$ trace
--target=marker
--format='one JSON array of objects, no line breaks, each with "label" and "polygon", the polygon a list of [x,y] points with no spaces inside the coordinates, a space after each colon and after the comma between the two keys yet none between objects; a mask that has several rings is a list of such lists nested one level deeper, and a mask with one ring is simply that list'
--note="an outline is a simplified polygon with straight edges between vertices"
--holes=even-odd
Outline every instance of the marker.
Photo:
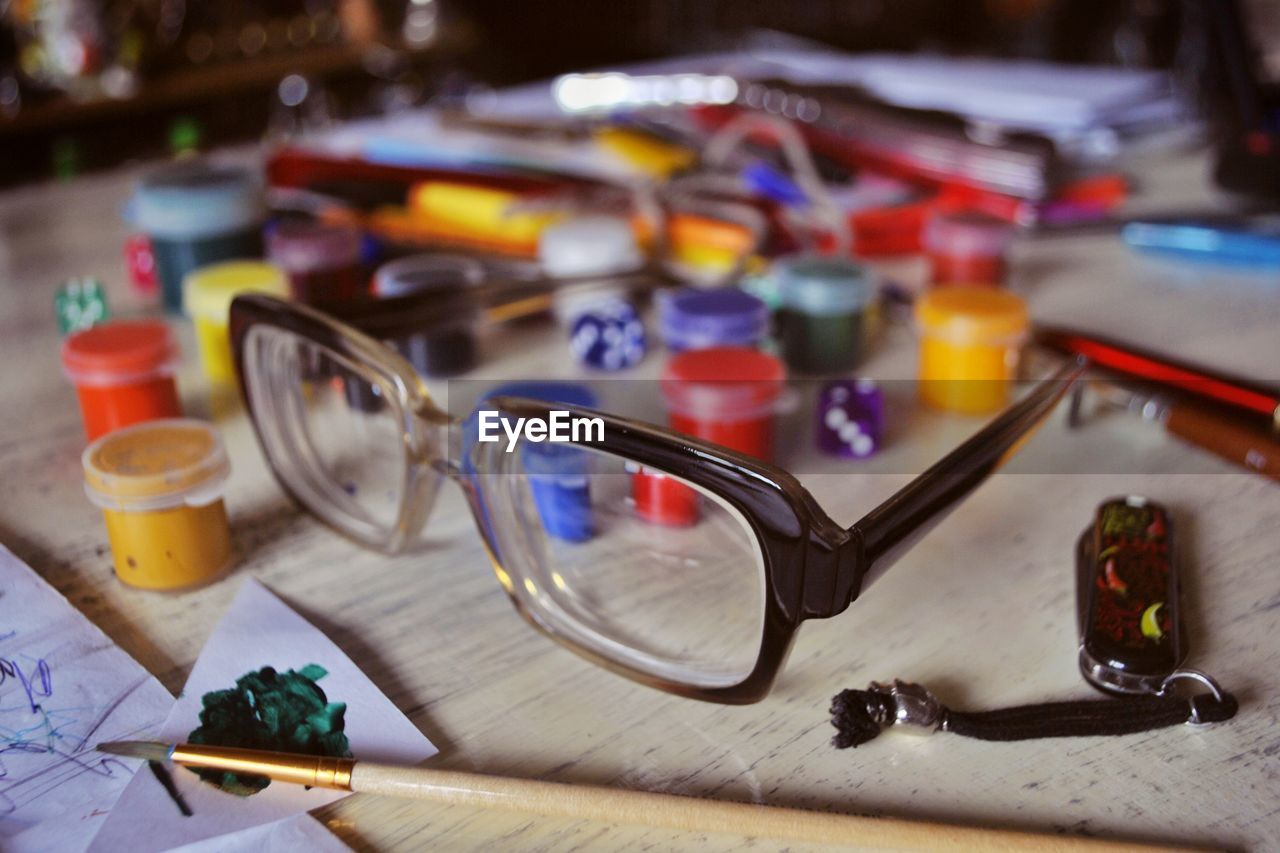
[{"label": "marker", "polygon": [[1121,238],[1132,248],[1141,251],[1172,256],[1194,261],[1269,269],[1280,268],[1280,224],[1272,223],[1247,222],[1238,226],[1187,221],[1167,223],[1135,220],[1121,229]]},{"label": "marker", "polygon": [[1038,325],[1034,331],[1035,344],[1065,354],[1087,357],[1095,365],[1134,379],[1167,384],[1197,397],[1226,405],[1255,418],[1261,415],[1260,424],[1280,432],[1280,387],[1227,374],[1111,339],[1066,328]]}]

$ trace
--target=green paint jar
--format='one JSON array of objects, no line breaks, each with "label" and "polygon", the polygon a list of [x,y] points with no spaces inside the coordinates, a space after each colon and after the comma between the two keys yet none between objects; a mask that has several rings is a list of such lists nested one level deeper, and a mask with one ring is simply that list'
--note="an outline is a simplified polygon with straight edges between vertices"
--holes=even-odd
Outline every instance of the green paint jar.
[{"label": "green paint jar", "polygon": [[873,292],[870,270],[852,260],[830,256],[794,255],[778,259],[773,265],[773,275],[777,281],[781,304],[777,318],[783,358],[792,370],[806,373],[825,374],[843,373],[853,369],[864,356],[866,310]]}]

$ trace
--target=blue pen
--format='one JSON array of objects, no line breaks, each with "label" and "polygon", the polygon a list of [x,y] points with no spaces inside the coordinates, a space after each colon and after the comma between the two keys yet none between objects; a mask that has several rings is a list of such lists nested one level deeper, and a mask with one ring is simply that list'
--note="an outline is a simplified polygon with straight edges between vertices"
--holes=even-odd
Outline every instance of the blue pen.
[{"label": "blue pen", "polygon": [[756,161],[742,169],[741,177],[750,191],[789,207],[806,207],[810,201],[806,193],[788,176],[764,161]]},{"label": "blue pen", "polygon": [[1188,260],[1258,268],[1280,268],[1280,225],[1274,221],[1255,221],[1244,220],[1240,223],[1213,224],[1190,221],[1174,222],[1135,221],[1123,226],[1121,237],[1130,247],[1142,251],[1183,258]]}]

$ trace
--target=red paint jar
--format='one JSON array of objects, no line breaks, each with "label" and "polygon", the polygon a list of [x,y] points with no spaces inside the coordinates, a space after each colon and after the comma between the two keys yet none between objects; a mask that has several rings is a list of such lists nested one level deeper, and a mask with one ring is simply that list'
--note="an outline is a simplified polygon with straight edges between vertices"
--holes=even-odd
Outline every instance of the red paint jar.
[{"label": "red paint jar", "polygon": [[179,353],[169,329],[161,320],[109,322],[68,336],[62,347],[63,371],[77,389],[86,435],[90,441],[121,427],[153,419],[182,417],[174,372]]},{"label": "red paint jar", "polygon": [[1001,287],[1005,285],[1008,271],[1006,255],[1014,235],[1013,224],[977,211],[943,211],[935,214],[926,225],[922,240],[930,264],[932,285],[938,286]]},{"label": "red paint jar", "polygon": [[785,368],[779,360],[766,353],[741,347],[718,347],[681,353],[669,359],[661,378],[661,387],[672,429],[766,460],[772,460],[774,411],[785,380]]},{"label": "red paint jar", "polygon": [[639,468],[632,476],[632,496],[638,516],[651,523],[671,527],[685,527],[696,523],[699,517],[699,496],[696,490],[660,472]]},{"label": "red paint jar", "polygon": [[[719,347],[680,353],[669,360],[659,381],[672,429],[767,461],[773,458],[774,413],[785,382],[785,368],[779,360],[761,351],[739,347]],[[641,470],[633,476],[632,494],[638,513],[647,520],[665,525],[688,525],[698,521],[697,497],[688,486],[654,473]]]},{"label": "red paint jar", "polygon": [[312,305],[351,300],[367,294],[369,290],[369,276],[361,262],[361,236],[357,230],[343,225],[304,221],[285,221],[269,230],[266,240],[266,258],[285,272],[288,278],[291,296],[297,301]]}]

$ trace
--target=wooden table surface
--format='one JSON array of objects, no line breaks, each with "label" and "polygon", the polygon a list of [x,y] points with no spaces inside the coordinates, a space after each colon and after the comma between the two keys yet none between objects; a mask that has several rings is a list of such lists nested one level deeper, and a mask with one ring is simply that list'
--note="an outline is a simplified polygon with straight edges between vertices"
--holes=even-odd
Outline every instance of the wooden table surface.
[{"label": "wooden table surface", "polygon": [[[267,475],[243,414],[220,421],[235,464],[228,500],[240,561],[228,578],[194,592],[159,594],[129,589],[112,577],[103,521],[83,495],[79,456],[84,445],[74,393],[60,372],[52,292],[68,276],[95,275],[105,280],[117,316],[153,311],[129,293],[122,274],[123,204],[135,169],[0,195],[0,538],[174,691],[179,690],[206,638],[245,576],[258,577],[332,637],[439,747],[441,767],[842,811],[1086,835],[1259,849],[1280,849],[1280,487],[1181,446],[1134,418],[1116,415],[1073,433],[1058,416],[1037,435],[1015,467],[994,477],[837,619],[807,624],[772,695],[755,706],[725,707],[668,696],[596,668],[529,629],[496,584],[458,489],[446,486],[421,549],[392,559],[357,547],[293,507]],[[930,685],[950,704],[975,709],[1092,695],[1075,668],[1073,545],[1100,500],[1121,493],[1142,493],[1172,506],[1183,535],[1191,660],[1240,695],[1242,711],[1232,723],[1201,731],[1178,728],[1125,737],[991,744],[950,736],[887,736],[852,752],[831,748],[827,704],[838,690],[896,676]],[[1081,325],[1266,379],[1275,379],[1280,356],[1280,286],[1273,277],[1180,268],[1131,256],[1111,234],[1028,240],[1016,248],[1014,280],[1037,318]],[[373,849],[605,849],[740,848],[745,839],[521,816],[354,796],[318,814],[347,844]],[[889,385],[903,424],[876,463],[817,463],[803,436],[781,454],[837,520],[851,522],[978,423],[918,414],[900,385]],[[560,331],[537,329],[490,342],[482,377],[574,375]],[[1139,165],[1147,206],[1210,202],[1201,157],[1160,157]],[[915,355],[909,332],[893,328],[862,372],[883,379],[911,379]],[[205,406],[189,327],[175,320],[189,357],[179,379],[189,413]],[[652,377],[662,358],[656,352],[636,374]]]}]

